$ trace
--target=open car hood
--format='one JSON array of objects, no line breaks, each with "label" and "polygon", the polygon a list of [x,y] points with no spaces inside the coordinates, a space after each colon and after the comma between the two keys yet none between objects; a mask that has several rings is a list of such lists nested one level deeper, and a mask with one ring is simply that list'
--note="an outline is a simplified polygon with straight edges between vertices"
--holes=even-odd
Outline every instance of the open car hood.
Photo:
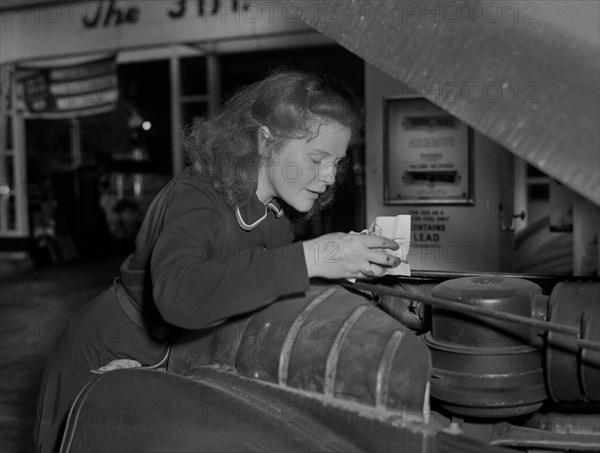
[{"label": "open car hood", "polygon": [[398,80],[550,176],[594,203],[600,206],[600,108],[599,104],[600,62],[599,1],[520,1],[509,2],[487,1],[390,1],[340,0],[300,1],[292,2],[301,12],[305,22],[384,72]]}]

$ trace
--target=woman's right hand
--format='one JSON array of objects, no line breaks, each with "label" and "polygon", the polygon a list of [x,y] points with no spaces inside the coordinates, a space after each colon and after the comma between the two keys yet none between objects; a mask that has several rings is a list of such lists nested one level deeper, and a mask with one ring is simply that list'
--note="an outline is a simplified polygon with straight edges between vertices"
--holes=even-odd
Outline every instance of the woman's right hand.
[{"label": "woman's right hand", "polygon": [[360,234],[331,233],[303,242],[304,253],[309,277],[319,277],[331,279],[348,278],[380,277],[385,275],[387,268],[397,267],[400,263],[400,259],[387,253],[386,250],[398,250],[398,244],[391,239],[379,236]]}]

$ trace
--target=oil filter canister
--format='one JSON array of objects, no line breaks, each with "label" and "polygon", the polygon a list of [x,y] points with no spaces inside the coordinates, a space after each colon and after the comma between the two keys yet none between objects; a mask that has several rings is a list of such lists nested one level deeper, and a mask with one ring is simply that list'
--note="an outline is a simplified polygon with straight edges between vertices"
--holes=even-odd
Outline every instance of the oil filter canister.
[{"label": "oil filter canister", "polygon": [[[547,397],[545,388],[542,355],[543,341],[536,329],[502,320],[438,307],[432,307],[432,328],[424,340],[431,350],[433,369],[431,384],[431,396],[437,399],[447,410],[465,417],[490,418],[502,418],[522,415],[536,411]],[[436,286],[431,294],[435,297],[447,299],[474,306],[531,317],[535,312],[536,300],[543,297],[541,288],[536,284],[526,280],[496,276],[478,276],[448,280]]]}]

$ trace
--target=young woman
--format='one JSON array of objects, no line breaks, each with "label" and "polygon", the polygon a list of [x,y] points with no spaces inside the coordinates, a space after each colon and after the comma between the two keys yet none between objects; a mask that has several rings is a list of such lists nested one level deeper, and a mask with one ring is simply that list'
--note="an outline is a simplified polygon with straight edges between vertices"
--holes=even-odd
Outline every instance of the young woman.
[{"label": "young woman", "polygon": [[38,452],[54,451],[59,448],[62,430],[72,403],[84,386],[116,359],[128,359],[148,367],[164,367],[168,356],[170,344],[180,329],[203,329],[220,323],[232,316],[252,311],[274,302],[282,296],[307,291],[310,278],[360,278],[385,275],[385,268],[399,265],[398,259],[386,253],[386,249],[397,249],[395,241],[377,236],[339,233],[328,234],[309,241],[293,243],[292,225],[286,211],[310,215],[332,201],[336,172],[350,142],[361,123],[360,111],[353,96],[338,84],[312,75],[291,71],[280,71],[237,92],[214,117],[196,121],[186,134],[185,143],[190,165],[160,192],[150,207],[136,239],[136,250],[126,259],[114,284],[84,307],[72,319],[57,343],[44,375],[38,405],[35,439]]}]

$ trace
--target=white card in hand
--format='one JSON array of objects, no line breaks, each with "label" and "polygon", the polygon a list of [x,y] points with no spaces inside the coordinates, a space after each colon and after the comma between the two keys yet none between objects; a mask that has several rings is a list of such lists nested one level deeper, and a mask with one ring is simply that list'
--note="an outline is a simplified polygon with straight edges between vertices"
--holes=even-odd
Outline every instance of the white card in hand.
[{"label": "white card in hand", "polygon": [[387,253],[400,258],[402,261],[397,267],[388,269],[387,272],[388,275],[398,275],[411,276],[410,267],[407,258],[410,246],[411,220],[411,215],[398,215],[396,216],[382,216],[376,217],[374,222],[371,227],[369,234],[386,237],[393,240],[399,245],[399,249],[395,251],[388,250]]}]

